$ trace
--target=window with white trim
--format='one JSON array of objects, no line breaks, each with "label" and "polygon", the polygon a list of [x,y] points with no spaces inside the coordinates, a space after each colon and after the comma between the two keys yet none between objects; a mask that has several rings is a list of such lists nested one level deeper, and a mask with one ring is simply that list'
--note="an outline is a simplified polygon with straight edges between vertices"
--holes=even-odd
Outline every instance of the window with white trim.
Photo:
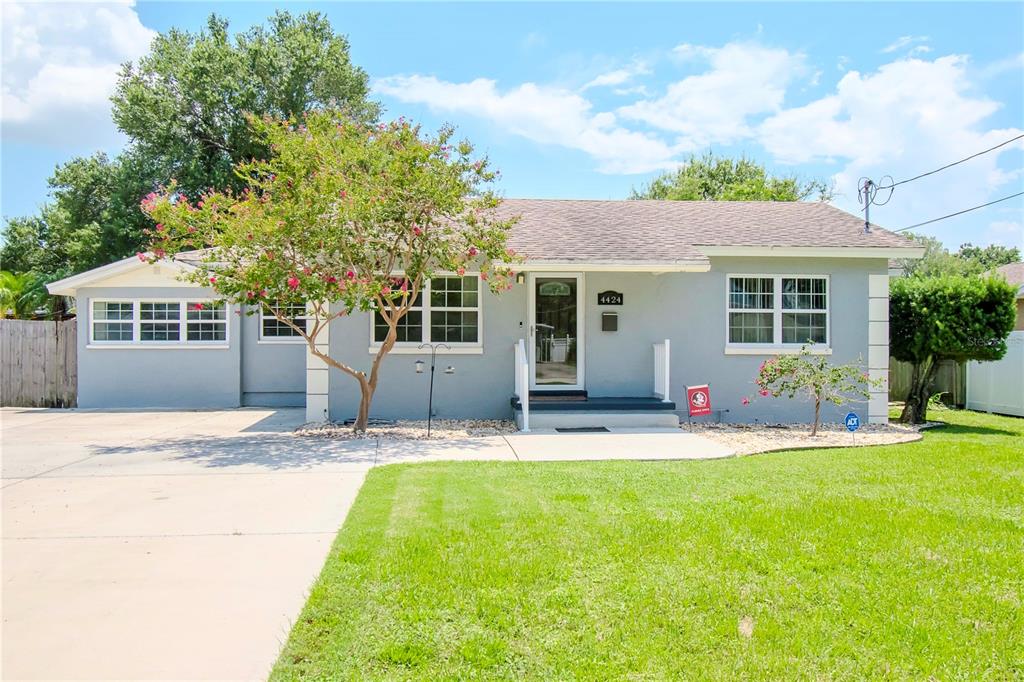
[{"label": "window with white trim", "polygon": [[271,341],[294,341],[303,342],[304,340],[300,332],[277,318],[272,310],[276,309],[281,312],[283,317],[287,318],[300,327],[305,324],[306,316],[306,304],[290,304],[272,309],[265,306],[261,309],[260,340]]},{"label": "window with white trim", "polygon": [[98,342],[132,342],[134,338],[134,304],[130,301],[92,301],[92,340]]},{"label": "window with white trim", "polygon": [[225,345],[227,341],[227,304],[214,305],[208,301],[194,300],[135,300],[93,300],[91,306],[91,342],[100,345]]},{"label": "window with white trim", "polygon": [[727,305],[727,341],[729,345],[787,345],[796,347],[808,343],[828,345],[829,341],[828,277],[819,275],[729,275],[728,280]]},{"label": "window with white trim", "polygon": [[[397,344],[418,345],[422,343],[446,343],[452,346],[477,346],[481,344],[480,316],[481,281],[477,275],[451,275],[434,277],[426,283],[412,306],[399,322],[397,328]],[[374,344],[383,343],[388,331],[388,326],[379,312],[374,312],[372,325]]]}]

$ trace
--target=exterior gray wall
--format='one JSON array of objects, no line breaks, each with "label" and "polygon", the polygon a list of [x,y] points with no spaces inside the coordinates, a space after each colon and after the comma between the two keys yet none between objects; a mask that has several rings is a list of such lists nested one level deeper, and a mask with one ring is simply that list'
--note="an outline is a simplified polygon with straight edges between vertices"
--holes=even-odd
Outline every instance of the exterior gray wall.
[{"label": "exterior gray wall", "polygon": [[[511,418],[510,399],[514,391],[514,343],[525,336],[527,299],[525,286],[517,285],[514,289],[497,296],[488,292],[483,295],[482,314],[484,354],[480,355],[438,353],[434,392],[435,415],[439,418]],[[429,355],[412,355],[391,353],[382,362],[380,379],[371,410],[371,417],[425,419],[427,412],[429,372]],[[330,333],[331,356],[357,369],[369,371],[373,357],[368,351],[370,344],[369,314],[340,318],[333,324]],[[336,421],[353,418],[357,412],[360,394],[356,380],[333,367],[330,371],[330,418]],[[414,362],[421,359],[427,363],[424,374],[416,374]],[[450,364],[456,369],[455,375],[445,375],[442,370]]]},{"label": "exterior gray wall", "polygon": [[[714,258],[708,273],[631,273],[591,272],[585,274],[585,383],[591,396],[649,396],[653,390],[653,343],[671,339],[671,398],[685,411],[685,385],[709,383],[714,408],[729,410],[721,416],[726,421],[809,421],[813,408],[805,401],[758,397],[753,383],[759,364],[770,355],[726,355],[726,278],[728,274],[822,274],[830,276],[830,334],[833,363],[861,362],[866,369],[868,348],[868,274],[887,274],[887,263],[883,260],[764,258]],[[500,296],[486,295],[483,303],[484,351],[482,355],[439,355],[435,386],[435,410],[438,417],[503,418],[510,416],[509,398],[513,392],[513,343],[527,334],[527,287],[520,285]],[[383,418],[425,418],[429,374],[415,375],[414,362],[428,356],[391,354],[384,361],[371,416]],[[337,321],[331,332],[331,354],[356,367],[368,371],[371,360],[368,316],[360,315]],[[336,420],[354,417],[358,403],[358,383],[338,370],[330,371],[330,416]],[[836,421],[851,408],[860,411],[866,422],[867,400],[843,408],[823,407],[823,419]],[[597,293],[609,289],[624,293],[624,306],[597,306]],[[603,311],[619,312],[619,332],[602,332],[600,316]],[[455,376],[441,373],[449,363],[456,368]],[[749,407],[740,404],[743,397],[754,399]]]},{"label": "exterior gray wall", "polygon": [[241,399],[244,406],[257,406],[276,407],[305,405],[305,366],[307,347],[305,342],[259,342],[260,318],[258,314],[243,315],[241,321],[242,336],[241,355]]},{"label": "exterior gray wall", "polygon": [[88,348],[91,319],[89,299],[209,297],[209,291],[201,288],[162,287],[81,288],[77,293],[77,307],[80,319],[78,330],[78,405],[82,408],[189,408],[236,407],[240,405],[240,317],[228,312],[229,344],[226,348],[209,349],[193,348],[177,349],[145,347],[133,348]]},{"label": "exterior gray wall", "polygon": [[[710,384],[713,408],[729,410],[721,415],[723,420],[739,422],[768,421],[808,422],[812,417],[812,408],[807,401],[758,397],[753,382],[761,362],[772,355],[726,355],[726,279],[729,274],[813,274],[830,276],[830,318],[831,362],[839,364],[861,361],[866,371],[868,350],[868,274],[886,274],[888,264],[883,260],[817,259],[714,258],[708,273],[587,273],[586,387],[593,396],[650,395],[653,389],[653,344],[667,338],[671,341],[671,396],[685,417],[685,385]],[[823,419],[835,421],[853,408],[867,421],[867,400],[840,408],[831,405],[823,407]],[[624,306],[597,306],[596,293],[609,289],[624,292]],[[600,313],[605,310],[619,310],[619,332],[600,332]],[[741,399],[751,397],[751,404],[743,407]]]}]

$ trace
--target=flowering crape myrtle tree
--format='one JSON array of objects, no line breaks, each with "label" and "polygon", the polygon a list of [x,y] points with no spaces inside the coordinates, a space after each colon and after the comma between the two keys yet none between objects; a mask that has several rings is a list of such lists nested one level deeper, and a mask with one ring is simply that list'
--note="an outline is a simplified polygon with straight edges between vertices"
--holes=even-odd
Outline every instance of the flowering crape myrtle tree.
[{"label": "flowering crape myrtle tree", "polygon": [[[799,355],[785,355],[772,358],[762,363],[755,381],[761,397],[786,397],[792,399],[801,393],[814,401],[814,415],[811,436],[816,436],[820,421],[820,411],[823,401],[840,406],[855,398],[868,399],[869,389],[882,383],[870,379],[868,374],[857,364],[833,365],[823,356],[813,356],[806,344],[801,349]],[[751,400],[743,397],[742,404],[749,405]]]},{"label": "flowering crape myrtle tree", "polygon": [[[469,142],[452,143],[453,130],[444,127],[434,138],[404,120],[374,126],[356,122],[337,110],[307,114],[302,120],[253,119],[251,123],[271,148],[271,158],[238,164],[235,171],[247,184],[241,193],[209,192],[197,197],[186,196],[173,184],[143,199],[142,207],[156,222],[149,253],[139,256],[152,261],[182,250],[205,248],[197,268],[184,277],[216,291],[223,300],[245,305],[249,315],[263,307],[305,339],[312,354],[356,380],[362,393],[354,430],[365,431],[382,361],[397,341],[397,327],[433,273],[477,270],[494,293],[511,287],[515,276],[508,266],[516,257],[505,245],[513,220],[495,216],[500,200],[485,187],[497,177],[485,160],[474,159]],[[316,338],[335,318],[376,309],[389,330],[367,369],[344,363],[317,348]],[[286,313],[295,306],[306,306],[307,321],[296,321]]]}]

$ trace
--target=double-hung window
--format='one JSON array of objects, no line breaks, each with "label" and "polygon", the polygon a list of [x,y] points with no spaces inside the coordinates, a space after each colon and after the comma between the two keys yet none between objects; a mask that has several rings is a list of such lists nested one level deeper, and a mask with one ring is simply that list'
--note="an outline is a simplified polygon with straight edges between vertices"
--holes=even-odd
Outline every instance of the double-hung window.
[{"label": "double-hung window", "polygon": [[172,300],[156,300],[134,299],[130,300],[91,300],[90,343],[95,345],[140,346],[226,346],[228,337],[227,304],[215,305],[209,301],[180,299]]},{"label": "double-hung window", "polygon": [[729,275],[728,279],[727,302],[727,345],[735,348],[772,346],[798,348],[807,343],[829,346],[829,277],[821,275]]},{"label": "double-hung window", "polygon": [[[260,341],[267,342],[304,342],[302,335],[295,329],[275,316],[273,310],[264,306],[261,310],[260,319]],[[276,308],[283,316],[299,326],[305,325],[307,307],[303,304],[290,304]]]},{"label": "double-hung window", "polygon": [[[447,275],[435,277],[425,283],[420,294],[407,312],[398,322],[396,346],[416,347],[422,343],[445,343],[453,348],[480,348],[482,343],[481,324],[481,279],[476,275]],[[382,343],[387,336],[388,326],[381,313],[374,311],[372,323],[372,338],[375,345]]]}]

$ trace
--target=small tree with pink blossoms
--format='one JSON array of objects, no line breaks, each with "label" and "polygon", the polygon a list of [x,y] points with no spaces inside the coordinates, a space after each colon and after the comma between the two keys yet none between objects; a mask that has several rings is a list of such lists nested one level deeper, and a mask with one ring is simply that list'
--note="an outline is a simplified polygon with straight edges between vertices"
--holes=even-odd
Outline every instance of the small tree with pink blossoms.
[{"label": "small tree with pink blossoms", "polygon": [[[500,200],[485,187],[497,177],[484,159],[474,159],[469,142],[453,143],[450,127],[431,138],[404,120],[380,125],[360,124],[338,111],[313,112],[299,120],[252,119],[250,123],[271,149],[270,159],[240,163],[234,171],[247,185],[241,193],[210,192],[198,197],[186,196],[173,184],[143,199],[142,207],[156,223],[149,252],[139,257],[152,260],[187,249],[204,249],[200,264],[184,278],[215,290],[224,300],[246,305],[249,315],[264,308],[303,337],[313,355],[357,380],[362,396],[353,428],[365,431],[382,361],[396,343],[398,326],[433,273],[477,270],[494,293],[511,287],[515,276],[507,265],[516,259],[505,243],[513,220],[495,215]],[[367,370],[347,364],[318,349],[316,338],[335,318],[373,310],[377,311],[389,329]],[[307,321],[298,323],[285,314],[290,306],[306,306]]]},{"label": "small tree with pink blossoms", "polygon": [[[806,345],[801,348],[799,355],[785,355],[774,357],[762,363],[755,381],[761,397],[784,397],[792,399],[798,395],[808,396],[814,403],[814,415],[811,436],[816,436],[820,422],[821,403],[827,402],[840,406],[856,398],[868,399],[870,388],[882,383],[872,380],[859,364],[833,365],[822,355],[812,355],[810,348]],[[742,402],[747,406],[751,401],[745,397]]]}]

